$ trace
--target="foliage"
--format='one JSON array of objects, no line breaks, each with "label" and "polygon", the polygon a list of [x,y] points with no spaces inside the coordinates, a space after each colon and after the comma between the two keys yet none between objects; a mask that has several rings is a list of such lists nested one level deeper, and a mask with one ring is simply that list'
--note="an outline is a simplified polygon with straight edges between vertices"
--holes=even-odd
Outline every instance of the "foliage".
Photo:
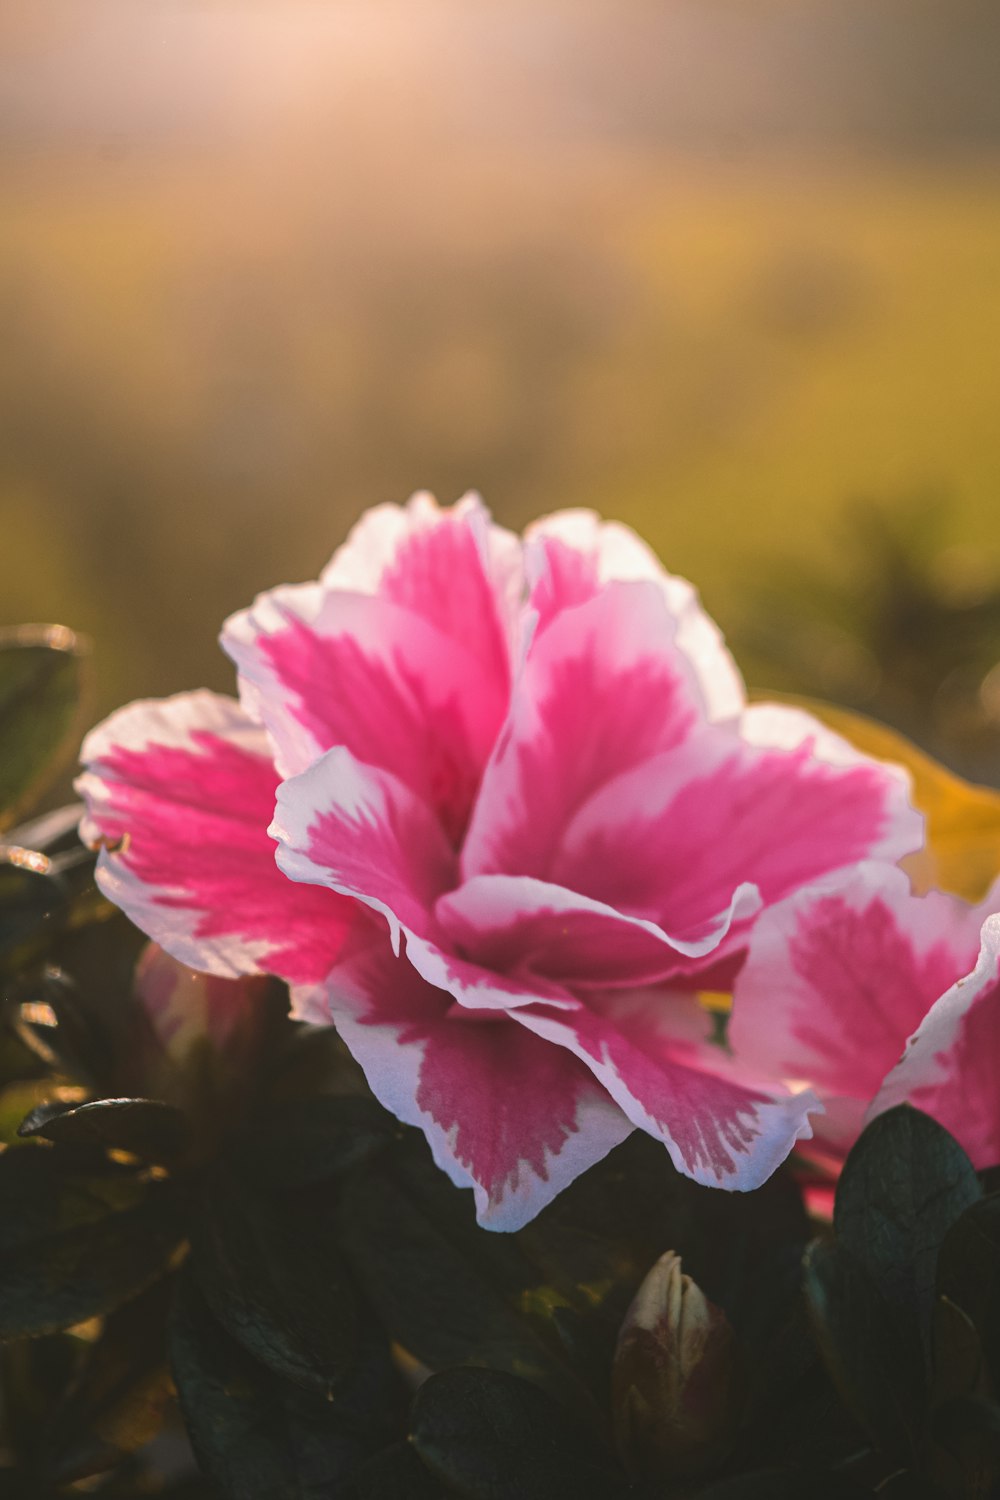
[{"label": "foliage", "polygon": [[[471,1198],[435,1168],[423,1138],[382,1111],[332,1031],[291,1022],[280,985],[262,997],[251,1072],[235,1090],[221,1059],[189,1047],[182,1080],[169,1073],[132,979],[142,939],[95,891],[92,856],[77,843],[73,808],[12,831],[2,847],[0,1117],[7,1145],[0,1159],[0,1496],[50,1498],[78,1487],[110,1497],[229,1497],[233,1500],[563,1500],[752,1500],[759,1497],[984,1496],[1000,1493],[1000,1201],[941,1126],[905,1106],[880,1117],[860,1137],[841,1175],[832,1229],[810,1220],[791,1169],[751,1195],[716,1193],[679,1176],[657,1142],[635,1134],[516,1234],[494,1235],[476,1226]],[[698,1383],[708,1369],[727,1399],[706,1403]],[[33,677],[46,694],[59,663]]]}]

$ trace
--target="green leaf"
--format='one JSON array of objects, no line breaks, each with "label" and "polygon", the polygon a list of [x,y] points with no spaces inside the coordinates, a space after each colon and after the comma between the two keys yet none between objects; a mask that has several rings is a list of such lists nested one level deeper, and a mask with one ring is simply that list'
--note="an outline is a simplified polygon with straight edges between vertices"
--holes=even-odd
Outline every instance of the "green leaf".
[{"label": "green leaf", "polygon": [[22,1021],[21,1030],[58,1068],[86,1084],[92,1092],[104,1098],[140,1095],[151,1058],[161,1055],[149,1018],[136,998],[133,987],[135,963],[147,940],[119,911],[109,908],[106,918],[75,930],[58,932],[47,956],[49,962],[41,978],[27,990],[23,997],[44,1010],[48,1023]]},{"label": "green leaf", "polygon": [[229,1158],[207,1183],[202,1212],[193,1237],[193,1270],[201,1290],[217,1319],[249,1352],[283,1378],[326,1394],[340,1387],[356,1359],[359,1322],[359,1293],[343,1262],[329,1213],[288,1196],[265,1193],[248,1181]]},{"label": "green leaf", "polygon": [[408,1138],[397,1151],[382,1153],[346,1181],[342,1205],[343,1237],[350,1260],[391,1338],[431,1370],[469,1363],[522,1375],[573,1405],[594,1403],[561,1342],[551,1303],[559,1297],[543,1284],[513,1236],[498,1236],[476,1225],[471,1193],[456,1189],[431,1161],[422,1140]]},{"label": "green leaf", "polygon": [[398,1123],[369,1095],[316,1095],[271,1106],[264,1122],[254,1122],[240,1137],[239,1150],[254,1161],[256,1174],[269,1185],[284,1188],[308,1187],[326,1182],[352,1169],[399,1133]]},{"label": "green leaf", "polygon": [[337,1492],[337,1500],[445,1500],[445,1493],[420,1460],[412,1445],[402,1442],[391,1446],[358,1468],[352,1475],[345,1489]]},{"label": "green leaf", "polygon": [[698,1491],[698,1500],[858,1500],[873,1493],[869,1488],[861,1488],[845,1476],[803,1468],[775,1468],[737,1476],[724,1480]]},{"label": "green leaf", "polygon": [[628,1492],[625,1481],[613,1468],[607,1454],[595,1447],[587,1432],[569,1420],[561,1408],[528,1382],[502,1371],[457,1367],[430,1377],[418,1391],[411,1420],[411,1440],[425,1465],[456,1494],[469,1500],[611,1500]]},{"label": "green leaf", "polygon": [[0,829],[9,828],[52,782],[76,750],[82,728],[81,711],[85,647],[79,638],[63,626],[25,626],[0,630]]},{"label": "green leaf", "polygon": [[380,1347],[367,1351],[344,1396],[333,1401],[277,1378],[231,1338],[212,1316],[187,1267],[181,1274],[170,1332],[171,1361],[181,1408],[194,1451],[202,1470],[233,1500],[330,1500],[359,1465],[392,1440],[396,1392],[385,1351]]},{"label": "green leaf", "polygon": [[55,1148],[27,1147],[0,1155],[0,1338],[44,1334],[110,1311],[155,1279],[165,1268],[182,1235],[172,1185],[96,1162],[84,1169],[76,1152],[67,1159]]},{"label": "green leaf", "polygon": [[49,1103],[38,1105],[22,1122],[17,1133],[23,1137],[42,1137],[55,1143],[126,1151],[149,1163],[170,1164],[182,1155],[188,1143],[188,1126],[182,1113],[172,1105],[154,1100],[136,1098],[99,1099],[75,1107]]},{"label": "green leaf", "polygon": [[867,1270],[842,1247],[819,1243],[812,1246],[804,1261],[804,1287],[819,1346],[832,1377],[846,1403],[880,1449],[903,1464],[911,1464],[918,1448],[924,1409],[924,1387],[921,1349],[912,1321],[899,1317]]},{"label": "green leaf", "polygon": [[847,1158],[837,1189],[834,1218],[837,1240],[866,1272],[899,1317],[914,1321],[929,1364],[938,1254],[946,1234],[965,1209],[981,1197],[981,1187],[969,1159],[953,1137],[931,1117],[905,1104],[881,1114],[867,1127]]},{"label": "green leaf", "polygon": [[35,1467],[52,1483],[66,1484],[108,1470],[151,1440],[159,1430],[172,1398],[172,1385],[167,1365],[165,1320],[172,1293],[171,1279],[163,1277],[144,1292],[110,1314],[97,1341],[87,1346],[74,1384],[62,1400],[51,1405],[35,1443]]},{"label": "green leaf", "polygon": [[938,1290],[966,1313],[977,1331],[994,1386],[1000,1392],[1000,1194],[994,1194],[970,1206],[949,1230],[941,1249],[938,1265]]}]

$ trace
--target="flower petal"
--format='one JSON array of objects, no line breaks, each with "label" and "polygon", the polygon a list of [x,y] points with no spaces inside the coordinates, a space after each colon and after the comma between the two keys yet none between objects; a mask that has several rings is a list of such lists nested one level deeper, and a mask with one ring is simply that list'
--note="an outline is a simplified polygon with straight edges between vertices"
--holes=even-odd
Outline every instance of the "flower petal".
[{"label": "flower petal", "polygon": [[870,1119],[898,1103],[908,1102],[932,1115],[956,1137],[978,1169],[1000,1165],[1000,1093],[997,1086],[997,1059],[1000,1055],[1000,915],[988,917],[982,928],[980,954],[974,968],[940,996],[907,1043],[903,1056],[886,1078],[867,1114]]},{"label": "flower petal", "polygon": [[657,585],[638,581],[608,584],[598,596],[558,614],[530,648],[513,692],[511,711],[484,776],[463,851],[463,875],[516,874],[548,879],[568,820],[581,803],[618,774],[683,741],[702,719],[700,694],[690,666],[674,644],[675,625]]},{"label": "flower petal", "polygon": [[269,832],[279,843],[276,862],[290,881],[324,886],[355,898],[386,916],[394,950],[398,952],[401,927],[426,936],[436,931],[432,910],[439,895],[455,883],[456,858],[436,818],[424,802],[391,773],[363,765],[343,747],[330,750],[304,772],[279,785],[274,819]]},{"label": "flower petal", "polygon": [[[786,719],[781,709],[777,723],[755,715],[748,725],[749,740],[722,726],[705,726],[676,748],[623,774],[582,804],[565,829],[550,879],[622,910],[657,922],[670,932],[689,932],[723,912],[740,882],[755,883],[766,905],[825,874],[877,853],[892,858],[918,845],[923,821],[908,803],[905,772],[865,759],[803,715]],[[727,947],[746,940],[735,928]]]},{"label": "flower petal", "polygon": [[492,679],[507,686],[516,622],[523,591],[520,539],[493,523],[479,496],[470,492],[451,508],[442,508],[426,491],[415,494],[405,506],[382,505],[366,512],[323,572],[321,582],[326,590],[349,590],[375,594],[420,616],[448,637],[463,644]]},{"label": "flower petal", "polygon": [[391,772],[434,808],[450,836],[458,843],[465,827],[480,778],[507,709],[507,680],[501,671],[485,672],[470,648],[411,610],[383,598],[305,585],[278,589],[258,597],[251,609],[230,617],[223,630],[222,644],[239,669],[241,701],[268,729],[277,748],[278,763],[285,775],[299,774],[328,749],[342,745],[364,764]]},{"label": "flower petal", "polygon": [[450,996],[426,983],[405,959],[393,957],[381,931],[357,935],[320,994],[314,991],[309,1016],[318,1020],[323,1005],[385,1108],[425,1133],[437,1163],[457,1185],[473,1187],[479,1222],[494,1230],[516,1230],[531,1219],[570,1182],[630,1134],[632,1127],[584,1067],[561,1048],[553,1047],[501,1016],[485,1020],[456,1013]]},{"label": "flower petal", "polygon": [[[541,977],[575,989],[649,983],[667,975],[677,968],[678,955],[701,957],[718,945],[734,920],[744,920],[760,909],[755,889],[741,886],[727,908],[709,928],[694,935],[669,935],[654,923],[634,918],[559,886],[521,876],[486,875],[474,877],[439,899],[434,912],[451,949],[500,974]],[[463,1004],[461,989],[447,985]]]},{"label": "flower petal", "polygon": [[661,589],[669,611],[677,623],[677,647],[687,656],[696,673],[710,717],[715,721],[739,715],[746,701],[742,679],[718,628],[701,606],[696,589],[685,580],[666,572],[653,552],[631,529],[617,522],[605,523],[595,512],[579,509],[559,512],[530,525],[525,532],[525,568],[532,586],[531,604],[538,613],[541,630],[562,610],[588,600],[609,582],[642,579],[653,582]]},{"label": "flower petal", "polygon": [[103,892],[176,958],[194,968],[227,977],[268,971],[296,983],[320,980],[329,969],[354,919],[354,905],[321,890],[303,892],[280,874],[266,829],[274,808],[277,777],[267,736],[234,701],[205,691],[134,704],[114,714],[86,737],[80,756],[88,768],[76,784],[88,807],[80,831],[86,842],[105,842],[98,861],[97,881]]},{"label": "flower petal", "polygon": [[[747,961],[737,978],[728,1038],[738,1058],[782,1077],[807,1078],[825,1093],[867,1103],[897,1058],[904,1041],[935,1001],[973,963],[979,934],[975,914],[960,901],[941,893],[913,896],[907,876],[895,866],[867,861],[804,889],[765,911],[753,928]],[[820,1128],[828,1140],[833,1111]],[[855,1110],[846,1126],[851,1134],[859,1118]]]},{"label": "flower petal", "polygon": [[[812,1136],[809,1115],[823,1108],[809,1091],[793,1094],[768,1084],[757,1085],[736,1076],[720,1049],[694,1045],[681,1038],[689,1025],[690,999],[650,990],[608,997],[602,1010],[591,1003],[570,1014],[550,1012],[540,1006],[516,1010],[511,1017],[540,1037],[565,1047],[584,1062],[632,1122],[664,1143],[676,1168],[699,1183],[747,1191],[764,1182],[788,1155],[797,1140]],[[670,1011],[676,1003],[682,1024],[675,1035]]]},{"label": "flower petal", "polygon": [[976,945],[972,912],[959,901],[939,892],[913,896],[907,876],[895,866],[865,861],[798,892],[765,912],[754,927],[746,962],[736,981],[729,1040],[740,1055],[760,1065],[768,1061],[786,1075],[809,1076],[826,1087],[858,1097],[869,1097],[898,1054],[900,1046],[934,1002],[973,963]]}]

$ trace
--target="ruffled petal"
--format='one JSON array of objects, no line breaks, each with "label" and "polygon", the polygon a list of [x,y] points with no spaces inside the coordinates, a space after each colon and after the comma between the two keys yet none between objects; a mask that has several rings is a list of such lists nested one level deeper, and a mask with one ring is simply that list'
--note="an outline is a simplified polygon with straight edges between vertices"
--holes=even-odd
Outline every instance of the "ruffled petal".
[{"label": "ruffled petal", "polygon": [[458,1186],[473,1187],[479,1222],[493,1230],[516,1230],[530,1220],[569,1183],[631,1133],[631,1125],[585,1068],[563,1048],[553,1047],[499,1014],[486,1020],[456,1012],[450,996],[426,983],[404,958],[394,958],[381,931],[357,936],[324,986],[309,999],[309,1018],[332,1020],[366,1075],[375,1096],[400,1119],[423,1130],[438,1164]]},{"label": "ruffled petal", "polygon": [[[810,1090],[794,1093],[768,1083],[757,1084],[736,1073],[719,1049],[683,1041],[681,1028],[690,1026],[690,998],[639,991],[610,997],[601,1009],[590,1003],[571,1013],[549,1011],[537,1006],[511,1012],[518,1023],[580,1057],[633,1124],[662,1141],[677,1169],[702,1184],[744,1191],[760,1186],[787,1156],[797,1140],[813,1135],[809,1115],[823,1110]],[[672,1006],[678,1006],[678,1027],[672,1024]]]},{"label": "ruffled petal", "polygon": [[[670,931],[691,931],[725,909],[740,882],[754,883],[766,906],[835,869],[847,867],[875,854],[892,859],[919,845],[923,820],[908,802],[908,777],[896,768],[865,759],[804,715],[765,717],[750,711],[747,738],[719,726],[705,726],[677,747],[622,774],[585,802],[566,826],[550,878],[620,910],[656,921]],[[727,940],[730,947],[746,939],[736,928]]]},{"label": "ruffled petal", "polygon": [[[868,861],[798,892],[764,912],[753,928],[747,961],[736,981],[728,1038],[738,1058],[783,1077],[807,1078],[825,1094],[868,1103],[897,1058],[904,1042],[937,999],[973,963],[979,935],[974,913],[957,899],[937,892],[914,897],[905,873],[893,866]],[[846,1145],[860,1119],[857,1110],[845,1114]],[[827,1140],[834,1110],[820,1125]]]},{"label": "ruffled petal", "polygon": [[700,691],[687,659],[674,646],[675,624],[655,583],[637,581],[608,584],[598,596],[558,614],[529,650],[513,693],[511,712],[484,776],[463,851],[462,875],[517,874],[548,880],[567,824],[582,803],[617,776],[660,752],[681,744],[703,719]]},{"label": "ruffled petal", "polygon": [[1000,1165],[1000,1093],[997,1082],[997,1060],[1000,1055],[1000,916],[992,915],[982,926],[980,954],[974,968],[939,997],[907,1043],[902,1058],[888,1075],[869,1109],[869,1119],[898,1103],[908,1102],[933,1116],[953,1134],[979,1169]]},{"label": "ruffled petal", "polygon": [[432,911],[437,898],[455,883],[456,857],[432,811],[406,785],[391,774],[362,764],[344,748],[329,750],[305,772],[280,784],[270,836],[278,840],[277,864],[290,881],[323,886],[355,898],[387,917],[394,950],[398,953],[401,928],[426,937],[437,931]]},{"label": "ruffled petal", "polygon": [[241,701],[267,728],[277,748],[278,763],[286,777],[300,773],[327,750],[342,745],[361,763],[392,773],[433,808],[456,844],[464,831],[483,770],[506,712],[509,683],[499,667],[487,672],[467,644],[409,608],[381,597],[305,585],[278,589],[258,597],[252,608],[228,619],[221,642],[239,669]]},{"label": "ruffled petal", "polygon": [[[734,921],[744,921],[759,910],[759,900],[753,887],[739,887],[728,907],[712,923],[695,933],[668,934],[654,923],[632,917],[559,886],[521,876],[486,875],[474,877],[438,900],[434,914],[452,950],[499,974],[541,977],[572,989],[648,984],[676,970],[678,957],[702,957],[718,946]],[[452,992],[462,1002],[461,989],[456,986]]]},{"label": "ruffled petal", "polygon": [[676,646],[688,657],[698,679],[710,719],[729,719],[741,713],[746,700],[742,678],[724,643],[723,635],[701,606],[696,589],[685,580],[666,572],[652,550],[629,528],[617,522],[604,523],[595,512],[579,509],[559,512],[530,525],[525,532],[525,566],[531,588],[531,604],[538,614],[541,630],[561,611],[592,598],[608,582],[643,579],[654,583],[661,589],[670,614],[677,622]]},{"label": "ruffled petal", "polygon": [[277,776],[267,735],[233,700],[204,691],[133,704],[111,716],[87,736],[80,754],[87,769],[76,784],[88,807],[80,832],[87,843],[103,842],[96,877],[102,891],[175,958],[194,968],[226,977],[269,971],[295,983],[320,980],[330,968],[355,918],[355,905],[324,890],[302,891],[280,873],[267,827],[274,810]]}]

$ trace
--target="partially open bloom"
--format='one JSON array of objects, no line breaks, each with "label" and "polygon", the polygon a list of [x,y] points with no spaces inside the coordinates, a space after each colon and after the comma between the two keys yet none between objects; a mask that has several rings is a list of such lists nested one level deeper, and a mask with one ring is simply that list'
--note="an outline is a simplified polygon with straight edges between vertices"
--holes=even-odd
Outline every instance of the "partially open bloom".
[{"label": "partially open bloom", "polygon": [[85,743],[86,835],[108,841],[99,861],[102,888],[175,955],[213,973],[273,972],[290,981],[298,1015],[337,1026],[384,1105],[425,1132],[438,1162],[457,1183],[474,1187],[482,1222],[514,1229],[637,1126],[660,1138],[679,1168],[702,1182],[747,1189],[765,1179],[809,1126],[814,1097],[737,1075],[707,1039],[707,1019],[690,992],[694,975],[741,953],[758,911],[828,872],[872,856],[893,860],[919,846],[922,829],[900,770],[868,760],[802,712],[771,706],[746,707],[736,668],[689,585],[666,574],[634,534],[582,512],[565,512],[533,525],[522,541],[492,524],[475,496],[446,511],[423,495],[366,514],[317,583],[275,589],[226,623],[221,641],[239,669],[240,703],[205,692],[130,707],[105,722]]},{"label": "partially open bloom", "polygon": [[996,1086],[996,1059],[1000,1052],[1000,915],[1000,885],[977,907],[939,891],[915,896],[903,871],[874,861],[834,875],[789,896],[762,915],[751,936],[748,959],[736,981],[729,1038],[739,1058],[751,1065],[768,1067],[778,1076],[808,1079],[823,1097],[827,1110],[817,1124],[818,1144],[836,1159],[844,1155],[869,1118],[898,1103],[909,1102],[933,1115],[960,1141],[978,1168],[1000,1163],[1000,1098]]}]

